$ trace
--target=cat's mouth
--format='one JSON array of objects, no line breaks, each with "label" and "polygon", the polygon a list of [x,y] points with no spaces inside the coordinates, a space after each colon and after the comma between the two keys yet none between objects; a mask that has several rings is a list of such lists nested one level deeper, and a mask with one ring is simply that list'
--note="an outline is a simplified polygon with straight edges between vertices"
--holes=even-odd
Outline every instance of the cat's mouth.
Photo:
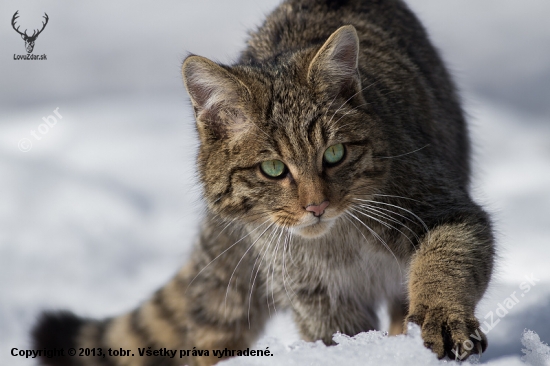
[{"label": "cat's mouth", "polygon": [[327,218],[310,216],[308,220],[298,225],[291,228],[290,230],[294,233],[305,238],[312,239],[320,237],[327,234],[329,232],[336,220],[336,218],[332,218],[328,219]]}]

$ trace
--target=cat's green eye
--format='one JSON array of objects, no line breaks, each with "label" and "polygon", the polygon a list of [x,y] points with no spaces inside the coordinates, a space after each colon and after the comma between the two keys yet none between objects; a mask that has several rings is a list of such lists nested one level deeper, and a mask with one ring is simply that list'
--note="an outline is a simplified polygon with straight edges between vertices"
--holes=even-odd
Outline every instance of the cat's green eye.
[{"label": "cat's green eye", "polygon": [[344,149],[344,145],[340,143],[340,144],[333,145],[327,148],[324,153],[323,157],[325,162],[329,165],[333,165],[336,164],[342,160],[344,156],[345,151]]},{"label": "cat's green eye", "polygon": [[269,160],[261,163],[261,170],[268,176],[274,178],[281,178],[283,174],[286,170],[286,166],[285,165],[282,161],[278,160]]}]

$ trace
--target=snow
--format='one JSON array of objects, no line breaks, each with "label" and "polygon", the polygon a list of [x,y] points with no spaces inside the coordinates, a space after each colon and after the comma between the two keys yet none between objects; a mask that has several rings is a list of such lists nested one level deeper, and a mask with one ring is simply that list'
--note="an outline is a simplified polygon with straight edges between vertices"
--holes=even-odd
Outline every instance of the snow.
[{"label": "snow", "polygon": [[521,351],[526,355],[520,358],[528,364],[535,366],[548,366],[550,359],[550,347],[542,342],[537,334],[531,331],[526,330],[523,335],[522,340],[522,344],[527,348]]},{"label": "snow", "polygon": [[[5,22],[0,35],[4,51],[0,60],[0,259],[0,365],[30,365],[34,362],[10,356],[10,348],[30,348],[28,333],[38,314],[45,309],[69,309],[83,316],[102,318],[131,310],[165,282],[184,264],[197,233],[197,224],[204,211],[193,163],[197,145],[191,109],[178,72],[182,58],[190,51],[224,62],[231,62],[242,47],[246,29],[252,28],[279,1],[213,1],[210,7],[191,2],[143,3],[138,7],[128,0],[100,7],[90,0],[74,3],[5,0],[0,3],[0,13],[11,16],[17,9],[33,18],[20,21],[28,27],[46,11],[51,21],[35,43],[36,54],[48,53],[48,62],[24,62],[11,60],[12,54],[24,53],[23,41]],[[483,324],[492,314],[496,322],[488,334],[489,346],[480,363],[492,365],[520,365],[524,350],[524,361],[533,365],[548,365],[548,346],[541,342],[550,342],[550,269],[548,262],[550,227],[550,91],[550,32],[545,15],[550,12],[550,2],[501,0],[480,2],[473,0],[410,0],[411,7],[418,12],[461,86],[474,144],[473,196],[492,213],[497,231],[499,258],[494,280],[475,313]],[[301,342],[289,313],[279,311],[254,349],[269,347],[275,357],[228,360],[228,364],[350,364],[441,364],[422,345],[417,335],[386,337],[380,331],[350,337],[336,335],[337,347]],[[514,292],[520,301],[501,318],[495,311]],[[58,108],[57,123],[42,133],[39,126]],[[527,277],[538,279],[526,294],[520,287]],[[29,152],[19,150],[22,138],[33,143]],[[388,328],[387,314],[381,309],[383,330]]]},{"label": "snow", "polygon": [[[387,333],[379,331],[364,332],[352,337],[338,333],[332,337],[336,345],[327,347],[321,341],[313,342],[298,341],[286,347],[276,338],[265,337],[253,348],[257,350],[268,351],[274,356],[241,356],[219,363],[220,366],[250,366],[254,365],[271,366],[300,366],[305,365],[330,366],[341,364],[348,366],[377,366],[381,365],[390,366],[412,365],[433,366],[448,364],[467,365],[479,364],[480,360],[477,355],[470,357],[467,361],[461,362],[447,359],[439,360],[433,353],[423,346],[420,328],[413,324],[408,327],[407,335],[388,337]],[[545,366],[550,365],[550,350],[548,346],[542,343],[536,333],[527,330],[522,337],[522,343],[526,348],[522,351],[527,355],[521,358],[517,357],[508,357],[486,363],[493,366],[513,366],[520,365]]]}]

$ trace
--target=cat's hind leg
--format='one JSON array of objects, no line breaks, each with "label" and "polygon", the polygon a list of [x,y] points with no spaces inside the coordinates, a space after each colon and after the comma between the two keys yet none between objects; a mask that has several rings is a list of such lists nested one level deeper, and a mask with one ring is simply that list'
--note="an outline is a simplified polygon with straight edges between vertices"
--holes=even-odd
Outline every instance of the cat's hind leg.
[{"label": "cat's hind leg", "polygon": [[328,345],[334,344],[332,337],[334,333],[339,332],[351,336],[353,336],[361,332],[378,329],[378,319],[375,307],[368,306],[364,306],[351,299],[348,301],[341,301],[337,304],[332,303],[328,297],[322,293],[322,289],[318,288],[316,290],[300,298],[300,301],[294,301],[294,317],[298,327],[300,334],[304,340],[310,341],[321,340]]}]

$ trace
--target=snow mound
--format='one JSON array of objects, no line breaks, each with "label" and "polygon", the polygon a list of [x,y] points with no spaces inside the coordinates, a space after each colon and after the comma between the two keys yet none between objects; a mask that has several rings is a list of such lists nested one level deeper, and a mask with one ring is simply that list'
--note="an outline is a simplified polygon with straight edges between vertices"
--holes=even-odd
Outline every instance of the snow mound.
[{"label": "snow mound", "polygon": [[[279,366],[301,366],[305,365],[326,366],[342,365],[349,366],[413,366],[460,365],[464,366],[483,363],[475,355],[465,362],[457,362],[450,360],[439,360],[431,351],[424,347],[418,325],[410,324],[407,335],[389,337],[386,332],[376,331],[370,331],[351,337],[338,333],[333,335],[335,346],[327,347],[321,341],[313,342],[298,341],[287,347],[275,338],[265,337],[253,348],[257,350],[269,351],[269,356],[247,356],[235,357],[218,364],[225,366],[245,365]],[[537,334],[531,331],[527,331],[523,334],[522,343],[527,348],[522,351],[526,354],[522,358],[516,357],[508,357],[491,361],[485,364],[495,366],[546,366],[550,365],[550,347],[542,342]]]},{"label": "snow mound", "polygon": [[530,365],[535,366],[550,366],[550,347],[546,344],[541,341],[538,335],[534,332],[529,330],[525,330],[522,337],[522,343],[526,348],[521,350],[525,355],[521,359]]}]

